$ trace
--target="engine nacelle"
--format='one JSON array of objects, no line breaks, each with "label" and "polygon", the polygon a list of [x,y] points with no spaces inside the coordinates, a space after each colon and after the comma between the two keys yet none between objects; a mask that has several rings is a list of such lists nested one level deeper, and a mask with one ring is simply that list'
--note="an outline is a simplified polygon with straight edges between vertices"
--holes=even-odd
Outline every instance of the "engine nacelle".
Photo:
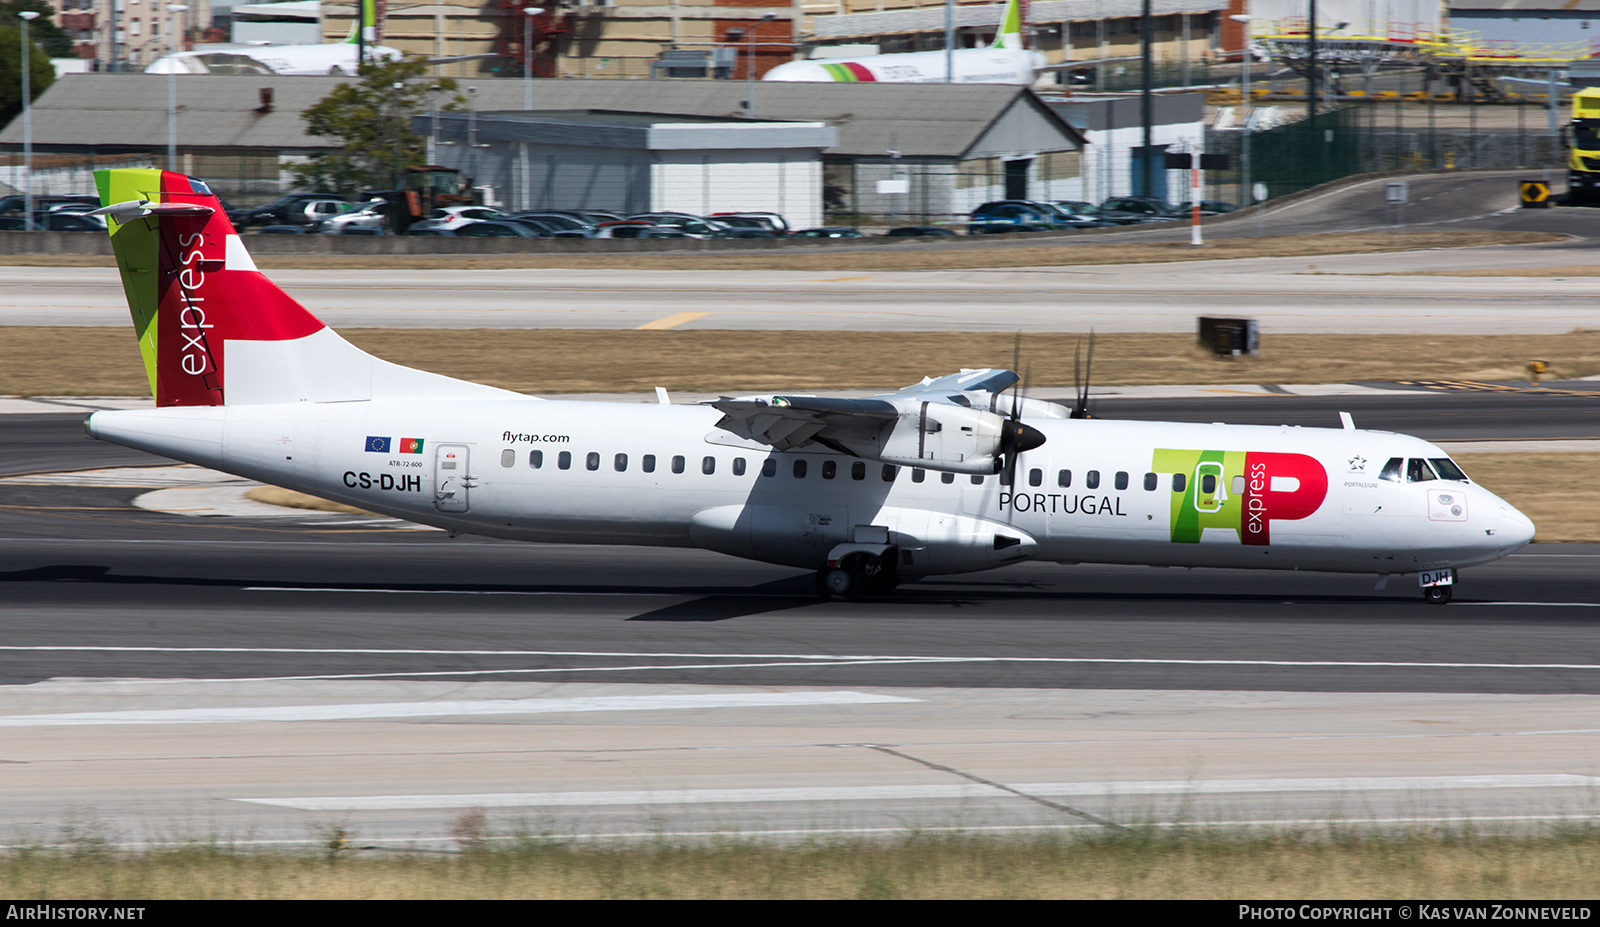
[{"label": "engine nacelle", "polygon": [[[904,410],[896,423],[880,432],[880,445],[862,454],[892,464],[972,474],[989,474],[998,472],[1001,452],[1001,439],[1006,422],[1002,415],[950,404],[921,402],[914,409]],[[869,449],[851,447],[859,452]]]}]

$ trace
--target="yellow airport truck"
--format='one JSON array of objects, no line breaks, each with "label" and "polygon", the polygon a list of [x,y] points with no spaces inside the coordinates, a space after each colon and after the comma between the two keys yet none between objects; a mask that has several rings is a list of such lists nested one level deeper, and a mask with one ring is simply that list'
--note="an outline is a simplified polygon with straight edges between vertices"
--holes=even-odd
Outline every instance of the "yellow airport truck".
[{"label": "yellow airport truck", "polygon": [[1600,87],[1586,87],[1576,91],[1572,98],[1572,117],[1565,134],[1565,144],[1567,148],[1569,181],[1567,206],[1600,206]]}]

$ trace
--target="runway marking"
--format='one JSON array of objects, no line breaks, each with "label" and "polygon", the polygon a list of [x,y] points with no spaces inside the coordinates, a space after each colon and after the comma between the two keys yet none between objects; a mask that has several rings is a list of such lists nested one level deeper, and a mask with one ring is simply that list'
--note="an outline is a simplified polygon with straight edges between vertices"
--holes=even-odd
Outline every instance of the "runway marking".
[{"label": "runway marking", "polygon": [[133,710],[10,716],[0,716],[0,727],[37,727],[264,722],[309,722],[366,719],[406,719],[426,717],[625,711],[662,711],[765,707],[810,707],[826,705],[913,703],[920,699],[849,691],[776,693],[752,691],[747,693],[710,693],[686,695],[606,696],[575,698],[474,700],[221,708]]},{"label": "runway marking", "polygon": [[1590,602],[1532,602],[1510,601],[1491,601],[1487,602],[1461,602],[1456,604],[1464,606],[1514,606],[1537,607],[1577,607],[1600,608],[1600,603]]},{"label": "runway marking", "polygon": [[847,277],[829,278],[821,278],[815,282],[840,282],[868,280],[873,278],[870,276],[845,276]]},{"label": "runway marking", "polygon": [[682,312],[640,325],[634,330],[667,330],[710,315],[710,312]]},{"label": "runway marking", "polygon": [[397,655],[450,656],[542,656],[561,657],[592,656],[641,659],[682,658],[739,662],[654,663],[590,666],[479,668],[456,670],[415,670],[397,669],[375,672],[196,678],[139,678],[127,682],[149,685],[202,682],[249,681],[367,680],[401,677],[417,679],[593,673],[843,666],[847,667],[922,664],[1004,664],[1013,663],[1071,665],[1231,667],[1432,670],[1449,669],[1530,670],[1600,670],[1600,663],[1501,663],[1457,662],[1276,660],[1225,659],[897,655],[729,654],[527,651],[392,650],[366,649],[96,647],[92,646],[0,646],[0,652],[98,652]]},{"label": "runway marking", "polygon": [[588,792],[494,793],[268,798],[240,798],[233,801],[309,811],[336,812],[477,808],[523,808],[864,801],[995,798],[1015,798],[1015,792],[1069,798],[1169,795],[1282,794],[1325,792],[1446,791],[1472,789],[1507,789],[1596,788],[1600,777],[1580,775],[1491,775],[1487,776],[1380,777],[1280,779],[1116,781],[1020,783],[1004,788],[974,783],[963,784],[778,788],[598,791]]}]

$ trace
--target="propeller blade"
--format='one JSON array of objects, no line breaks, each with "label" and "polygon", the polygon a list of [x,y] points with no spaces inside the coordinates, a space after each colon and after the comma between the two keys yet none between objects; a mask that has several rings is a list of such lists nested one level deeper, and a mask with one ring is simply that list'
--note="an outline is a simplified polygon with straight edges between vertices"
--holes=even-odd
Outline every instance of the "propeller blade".
[{"label": "propeller blade", "polygon": [[1072,409],[1070,417],[1076,419],[1087,419],[1095,417],[1089,412],[1088,403],[1092,370],[1092,359],[1094,343],[1094,332],[1091,328],[1088,347],[1087,361],[1083,366],[1081,380],[1079,376],[1078,362],[1083,359],[1081,351],[1082,345],[1081,337],[1075,352],[1075,384],[1078,389],[1078,395]]}]

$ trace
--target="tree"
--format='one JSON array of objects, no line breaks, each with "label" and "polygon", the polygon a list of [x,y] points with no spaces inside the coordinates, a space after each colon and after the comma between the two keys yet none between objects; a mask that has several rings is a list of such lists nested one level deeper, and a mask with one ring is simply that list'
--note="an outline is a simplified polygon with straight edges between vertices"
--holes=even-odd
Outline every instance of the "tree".
[{"label": "tree", "polygon": [[72,38],[54,22],[55,8],[46,0],[0,0],[0,22],[15,25],[18,21],[17,13],[27,10],[41,14],[30,25],[30,39],[51,58],[63,58],[76,57]]},{"label": "tree", "polygon": [[309,134],[339,140],[341,150],[317,154],[295,171],[297,183],[317,189],[349,195],[372,189],[398,189],[403,183],[404,168],[423,164],[427,153],[424,138],[410,130],[411,117],[425,111],[434,88],[451,95],[443,109],[454,109],[463,102],[452,79],[429,79],[427,59],[411,56],[401,59],[368,61],[359,71],[360,81],[342,84],[301,114]]},{"label": "tree", "polygon": [[[0,20],[0,124],[8,123],[19,115],[22,109],[21,94],[21,25],[14,17],[11,21]],[[29,55],[30,69],[30,95],[34,100],[55,81],[55,74],[49,55],[35,40],[38,25],[45,20],[41,17],[30,25],[30,41],[33,45]]]}]

